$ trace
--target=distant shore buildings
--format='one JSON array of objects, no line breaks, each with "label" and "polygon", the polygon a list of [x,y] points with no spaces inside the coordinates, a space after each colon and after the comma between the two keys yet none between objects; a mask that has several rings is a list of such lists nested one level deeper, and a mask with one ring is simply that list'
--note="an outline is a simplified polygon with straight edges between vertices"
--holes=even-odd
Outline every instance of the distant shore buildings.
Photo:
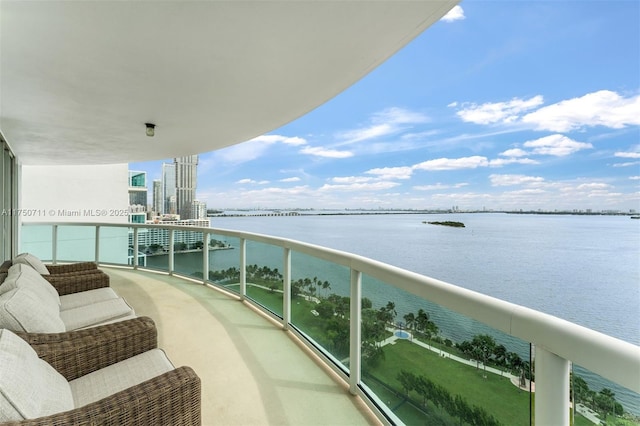
[{"label": "distant shore buildings", "polygon": [[[148,205],[147,173],[142,171],[129,171],[129,223],[175,225],[195,227],[209,227],[206,203],[196,200],[198,155],[174,158],[173,163],[162,163],[161,178],[154,180],[152,184],[152,203]],[[170,242],[169,231],[156,228],[152,227],[139,229],[137,234],[138,242],[137,252],[140,264],[145,264],[145,255],[152,253],[170,250]],[[183,250],[191,249],[204,240],[202,233],[185,230],[175,230],[173,239],[174,247]],[[130,258],[132,258],[134,249],[134,232],[130,230],[129,234]]]}]

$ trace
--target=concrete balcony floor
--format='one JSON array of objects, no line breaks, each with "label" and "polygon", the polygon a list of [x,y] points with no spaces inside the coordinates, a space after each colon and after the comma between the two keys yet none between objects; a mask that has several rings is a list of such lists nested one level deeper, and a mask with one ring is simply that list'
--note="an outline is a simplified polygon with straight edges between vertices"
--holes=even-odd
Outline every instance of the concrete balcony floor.
[{"label": "concrete balcony floor", "polygon": [[159,335],[159,346],[166,351],[175,366],[190,365],[202,380],[203,425],[359,425],[380,424],[361,399],[350,394],[346,383],[326,366],[294,336],[272,320],[238,299],[200,284],[158,273],[115,268],[102,268],[111,276],[111,286],[132,305],[138,315],[151,317],[156,323]]}]

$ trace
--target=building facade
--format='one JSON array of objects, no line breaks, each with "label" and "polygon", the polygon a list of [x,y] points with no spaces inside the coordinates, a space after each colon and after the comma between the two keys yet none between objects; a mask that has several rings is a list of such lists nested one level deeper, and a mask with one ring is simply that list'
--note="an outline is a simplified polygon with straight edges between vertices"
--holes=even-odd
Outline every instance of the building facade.
[{"label": "building facade", "polygon": [[171,200],[173,196],[175,200],[176,190],[176,169],[174,164],[170,164],[164,163],[162,166],[162,197],[163,203],[162,210],[158,213],[165,214],[177,214],[177,210],[172,209]]},{"label": "building facade", "polygon": [[192,156],[178,157],[174,159],[175,173],[175,191],[177,207],[177,212],[182,220],[195,219],[197,215],[192,211],[193,203],[195,199],[197,183],[197,175],[198,155],[190,155]]},{"label": "building facade", "polygon": [[156,215],[162,214],[163,210],[164,202],[162,194],[162,180],[157,179],[153,181],[153,201],[152,212]]}]

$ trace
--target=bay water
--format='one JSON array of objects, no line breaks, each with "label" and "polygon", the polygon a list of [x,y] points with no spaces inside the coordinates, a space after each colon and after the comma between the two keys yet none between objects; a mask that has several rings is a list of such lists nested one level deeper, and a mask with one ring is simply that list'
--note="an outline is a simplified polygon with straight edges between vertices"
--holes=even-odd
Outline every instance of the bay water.
[{"label": "bay water", "polygon": [[[246,231],[294,239],[364,256],[556,316],[640,346],[640,220],[632,220],[626,216],[567,215],[486,213],[449,214],[303,214],[292,216],[225,216],[211,218],[211,227]],[[612,387],[619,402],[636,415],[640,415],[640,396],[603,382],[599,387]],[[430,221],[458,221],[465,223],[465,228],[431,225]],[[390,294],[372,298],[380,301],[393,300],[399,305],[391,286],[385,286]],[[193,253],[180,256],[193,256],[194,265],[201,265],[201,255]],[[228,249],[227,253],[213,252],[211,256],[238,257]],[[599,379],[590,377],[591,384]]]}]

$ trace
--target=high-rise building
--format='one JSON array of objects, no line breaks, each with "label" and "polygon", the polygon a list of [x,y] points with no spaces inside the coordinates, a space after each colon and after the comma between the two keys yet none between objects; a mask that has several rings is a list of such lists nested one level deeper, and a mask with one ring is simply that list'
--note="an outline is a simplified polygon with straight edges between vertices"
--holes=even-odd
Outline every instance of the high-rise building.
[{"label": "high-rise building", "polygon": [[131,171],[130,169],[128,180],[129,190],[128,188],[129,196],[129,222],[136,223],[144,223],[146,219],[147,201],[146,171]]},{"label": "high-rise building", "polygon": [[163,163],[162,168],[162,196],[163,204],[162,209],[159,213],[166,214],[177,214],[177,211],[171,209],[171,197],[175,197],[176,193],[176,169],[174,164]]},{"label": "high-rise building", "polygon": [[194,200],[192,203],[192,211],[193,217],[192,219],[202,220],[206,220],[207,218],[207,204],[198,200]]},{"label": "high-rise building", "polygon": [[162,214],[164,206],[164,200],[162,194],[162,180],[158,179],[153,180],[153,202],[152,211],[157,215]]},{"label": "high-rise building", "polygon": [[192,204],[195,199],[197,180],[197,173],[198,155],[193,155],[189,156],[174,158],[175,174],[175,191],[177,206],[177,212],[182,220],[193,219],[195,216],[192,210]]},{"label": "high-rise building", "polygon": [[147,206],[147,197],[146,176],[146,172],[142,171],[133,171],[129,170],[129,205],[138,205]]}]

